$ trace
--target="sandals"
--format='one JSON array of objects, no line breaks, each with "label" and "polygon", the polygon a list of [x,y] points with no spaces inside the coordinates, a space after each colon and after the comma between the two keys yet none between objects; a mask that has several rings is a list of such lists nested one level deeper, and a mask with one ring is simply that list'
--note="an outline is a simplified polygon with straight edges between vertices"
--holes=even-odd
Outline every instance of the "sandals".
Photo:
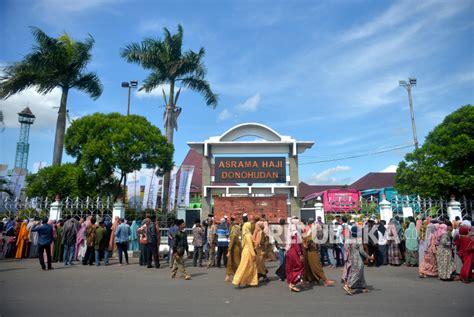
[{"label": "sandals", "polygon": [[352,296],[353,294],[349,286],[348,285],[344,285],[343,288],[343,289],[347,294],[348,295]]},{"label": "sandals", "polygon": [[293,285],[289,285],[289,288],[291,292],[300,292],[301,290],[297,288],[297,287]]},{"label": "sandals", "polygon": [[336,283],[332,280],[325,280],[323,285],[326,287],[330,286],[334,286],[335,284]]}]

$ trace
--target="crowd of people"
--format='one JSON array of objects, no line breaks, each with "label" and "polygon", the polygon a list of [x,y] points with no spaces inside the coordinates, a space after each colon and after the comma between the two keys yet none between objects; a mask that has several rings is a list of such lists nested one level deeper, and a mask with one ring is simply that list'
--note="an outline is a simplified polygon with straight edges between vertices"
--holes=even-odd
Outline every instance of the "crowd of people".
[{"label": "crowd of people", "polygon": [[[314,283],[326,286],[334,286],[335,282],[326,277],[323,267],[342,267],[341,281],[345,292],[350,295],[356,292],[368,292],[364,272],[364,266],[403,265],[419,268],[419,278],[436,277],[443,281],[460,280],[467,283],[473,280],[474,244],[474,231],[470,219],[450,221],[445,218],[427,219],[409,217],[403,222],[396,216],[387,224],[374,218],[361,222],[349,221],[343,216],[336,216],[329,225],[324,224],[321,218],[302,223],[298,218],[281,219],[279,225],[269,225],[265,215],[251,219],[245,213],[241,219],[223,217],[217,221],[211,214],[205,221],[196,220],[192,230],[192,265],[202,267],[205,260],[209,269],[225,267],[225,281],[233,283],[236,287],[249,287],[270,281],[266,262],[276,260],[275,251],[278,255],[280,265],[275,273],[282,281],[286,281],[290,291],[297,292]],[[61,262],[66,266],[79,262],[83,265],[109,265],[109,260],[116,250],[119,264],[129,265],[128,250],[139,252],[139,264],[148,268],[160,268],[161,229],[154,215],[148,215],[142,220],[134,220],[130,225],[126,219],[116,218],[109,223],[91,216],[84,218],[68,216],[57,222],[44,218],[21,221],[12,217],[0,222],[0,252],[6,258],[38,257],[42,270],[51,270],[53,262]],[[177,277],[178,271],[186,281],[191,279],[185,268],[185,257],[191,255],[185,222],[179,218],[167,231],[168,248],[163,257],[170,268],[172,278]]]}]

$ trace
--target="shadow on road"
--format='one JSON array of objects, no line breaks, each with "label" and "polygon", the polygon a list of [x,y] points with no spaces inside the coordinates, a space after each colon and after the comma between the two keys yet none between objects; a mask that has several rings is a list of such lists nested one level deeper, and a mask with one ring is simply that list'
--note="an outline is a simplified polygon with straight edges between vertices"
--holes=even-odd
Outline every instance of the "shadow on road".
[{"label": "shadow on road", "polygon": [[9,268],[7,269],[0,269],[0,272],[17,271],[20,270],[25,270],[25,268]]}]

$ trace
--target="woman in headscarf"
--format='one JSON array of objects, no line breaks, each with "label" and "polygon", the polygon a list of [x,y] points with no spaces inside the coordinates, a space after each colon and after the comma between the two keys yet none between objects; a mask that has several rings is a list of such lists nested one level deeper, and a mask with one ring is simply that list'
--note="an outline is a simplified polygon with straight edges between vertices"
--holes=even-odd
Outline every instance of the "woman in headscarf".
[{"label": "woman in headscarf", "polygon": [[16,259],[20,259],[26,256],[27,255],[28,247],[28,241],[29,233],[27,228],[27,224],[25,221],[21,223],[16,243],[16,253],[15,257]]},{"label": "woman in headscarf", "polygon": [[251,231],[251,225],[250,221],[243,224],[242,231],[242,245],[243,249],[242,251],[241,260],[233,279],[233,284],[239,286],[258,286],[258,278],[256,262],[256,255],[253,242]]},{"label": "woman in headscarf", "polygon": [[239,266],[241,259],[242,248],[240,240],[241,231],[239,225],[235,223],[235,219],[231,217],[231,225],[229,239],[229,245],[227,255],[226,277],[225,281],[229,282],[232,281],[233,277]]},{"label": "woman in headscarf", "polygon": [[32,258],[38,257],[38,232],[32,231],[33,226],[39,223],[41,223],[40,222],[36,216],[35,219],[30,219],[27,225],[28,234],[29,234],[28,238],[29,242],[29,254],[26,256]]},{"label": "woman in headscarf", "polygon": [[270,229],[269,224],[265,216],[266,215],[262,215],[262,219],[264,223],[264,230],[263,228],[264,236],[264,243],[265,255],[264,257],[266,261],[275,261],[278,259],[277,258],[274,252],[273,245],[270,240]]},{"label": "woman in headscarf", "polygon": [[418,265],[421,266],[427,247],[429,243],[429,238],[431,237],[426,238],[427,232],[427,227],[431,222],[431,217],[428,216],[423,223],[418,231],[419,239],[418,260]]},{"label": "woman in headscarf", "polygon": [[258,278],[263,278],[263,281],[268,281],[267,275],[268,271],[265,265],[265,242],[266,238],[264,233],[265,225],[264,221],[258,220],[255,225],[255,230],[253,234],[253,240],[255,248],[256,254],[256,262],[258,274]]},{"label": "woman in headscarf", "polygon": [[54,241],[54,249],[53,262],[62,262],[63,254],[63,246],[62,241],[61,243],[63,221],[61,220],[55,225],[56,229],[56,237]]},{"label": "woman in headscarf", "polygon": [[404,234],[405,242],[405,246],[406,250],[405,253],[406,265],[409,266],[418,266],[418,250],[419,246],[418,244],[419,238],[418,233],[416,229],[415,223],[411,222],[410,223],[408,229],[405,230],[405,236]]},{"label": "woman in headscarf", "polygon": [[456,267],[454,262],[453,255],[451,234],[452,226],[449,226],[450,230],[448,232],[448,226],[445,224],[441,224],[438,229],[436,234],[438,241],[438,246],[436,255],[436,259],[438,264],[438,276],[440,280],[446,280],[444,281],[452,280],[454,276]]},{"label": "woman in headscarf", "polygon": [[387,230],[388,255],[388,261],[390,265],[394,265],[397,266],[401,265],[401,258],[402,258],[399,246],[400,242],[400,240],[397,227],[397,223],[393,218],[388,225]]},{"label": "woman in headscarf", "polygon": [[85,221],[81,217],[80,224],[82,221],[81,227],[78,232],[76,238],[78,242],[76,245],[75,254],[76,252],[76,260],[81,261],[85,256],[87,249],[87,241],[86,237],[87,233],[87,227],[91,224],[91,220],[92,216],[88,216]]},{"label": "woman in headscarf", "polygon": [[116,247],[115,240],[115,232],[117,228],[120,224],[120,217],[116,216],[114,219],[114,221],[111,228],[111,232],[109,242],[109,248],[108,246],[110,256],[112,256]]},{"label": "woman in headscarf", "polygon": [[354,294],[354,290],[360,290],[366,294],[368,291],[364,274],[364,263],[362,257],[367,258],[374,259],[374,257],[367,254],[363,248],[361,238],[358,237],[358,227],[354,225],[351,229],[351,239],[346,240],[345,247],[344,258],[345,262],[342,279],[345,281],[343,288],[349,296]]},{"label": "woman in headscarf", "polygon": [[11,217],[9,221],[6,223],[5,228],[5,244],[3,252],[4,257],[7,258],[13,258],[16,252],[15,253],[16,243],[16,238],[17,234],[15,230],[16,230],[16,223],[13,217]]},{"label": "woman in headscarf", "polygon": [[462,267],[460,271],[460,280],[466,283],[471,282],[474,278],[474,273],[473,275],[474,267],[474,241],[469,235],[470,230],[470,226],[462,224],[459,230],[459,236],[453,241],[457,248],[457,252],[463,263]]},{"label": "woman in headscarf", "polygon": [[387,265],[388,263],[387,241],[386,237],[386,233],[385,220],[381,220],[380,224],[379,224],[377,232],[378,236],[378,245],[377,262],[377,266],[383,265]]},{"label": "woman in headscarf", "polygon": [[138,251],[139,249],[138,235],[137,231],[139,228],[139,227],[136,220],[133,220],[130,229],[131,229],[131,233],[129,239],[129,250],[134,251]]},{"label": "woman in headscarf", "polygon": [[87,246],[85,246],[85,236],[86,232],[85,232],[87,225],[82,217],[79,221],[80,227],[80,228],[77,233],[76,237],[76,241],[74,259],[76,261],[81,261],[83,256],[85,255],[85,249],[87,249]]},{"label": "woman in headscarf", "polygon": [[423,223],[422,216],[420,215],[417,216],[416,225],[416,230],[419,235],[422,225],[423,227]]},{"label": "woman in headscarf", "polygon": [[436,243],[437,241],[436,232],[439,225],[430,223],[427,227],[426,232],[425,242],[426,250],[424,255],[423,260],[419,267],[419,274],[420,278],[429,277],[436,277],[438,274],[438,267],[436,257]]},{"label": "woman in headscarf", "polygon": [[327,279],[323,270],[320,260],[320,256],[317,244],[314,241],[312,235],[312,230],[310,229],[304,233],[303,240],[304,273],[303,278],[304,282],[315,283],[320,284],[321,280],[325,286],[333,286],[335,281]]},{"label": "woman in headscarf", "polygon": [[304,262],[303,253],[300,245],[301,239],[300,233],[298,227],[300,221],[296,218],[292,219],[290,224],[289,229],[290,234],[288,235],[290,238],[289,249],[286,254],[285,259],[285,270],[287,282],[289,286],[290,291],[298,292],[301,290],[295,286],[301,282],[304,272]]}]

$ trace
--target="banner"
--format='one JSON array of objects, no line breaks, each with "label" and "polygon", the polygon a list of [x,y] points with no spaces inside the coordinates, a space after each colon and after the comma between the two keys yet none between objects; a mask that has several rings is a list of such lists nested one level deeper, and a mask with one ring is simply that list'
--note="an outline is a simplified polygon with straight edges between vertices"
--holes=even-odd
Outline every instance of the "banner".
[{"label": "banner", "polygon": [[12,192],[14,197],[20,197],[22,188],[23,188],[25,184],[25,180],[27,172],[25,169],[17,168],[15,168],[10,178],[9,187],[10,191]]},{"label": "banner", "polygon": [[176,192],[176,180],[177,168],[175,167],[173,167],[173,169],[170,173],[169,195],[168,200],[168,211],[173,211],[175,206]]},{"label": "banner", "polygon": [[153,172],[155,171],[152,169],[142,169],[141,172],[142,176],[145,176],[145,185],[142,206],[143,209],[149,208],[153,208],[152,205],[151,201],[149,201],[150,191],[152,184]]},{"label": "banner", "polygon": [[181,166],[180,173],[180,178],[178,190],[178,206],[182,205],[189,206],[190,190],[194,169],[194,166]]},{"label": "banner", "polygon": [[414,216],[413,212],[413,208],[409,206],[407,207],[402,207],[403,217],[405,218],[412,217]]},{"label": "banner", "polygon": [[7,175],[8,169],[8,165],[6,164],[0,164],[0,178],[5,178]]},{"label": "banner", "polygon": [[146,176],[144,194],[142,205],[143,209],[150,208],[155,209],[158,195],[159,192],[161,192],[162,181],[162,177],[156,175],[157,169],[147,169],[143,171]]},{"label": "banner", "polygon": [[140,171],[134,171],[134,172],[127,174],[127,193],[128,207],[131,208],[140,208]]}]

